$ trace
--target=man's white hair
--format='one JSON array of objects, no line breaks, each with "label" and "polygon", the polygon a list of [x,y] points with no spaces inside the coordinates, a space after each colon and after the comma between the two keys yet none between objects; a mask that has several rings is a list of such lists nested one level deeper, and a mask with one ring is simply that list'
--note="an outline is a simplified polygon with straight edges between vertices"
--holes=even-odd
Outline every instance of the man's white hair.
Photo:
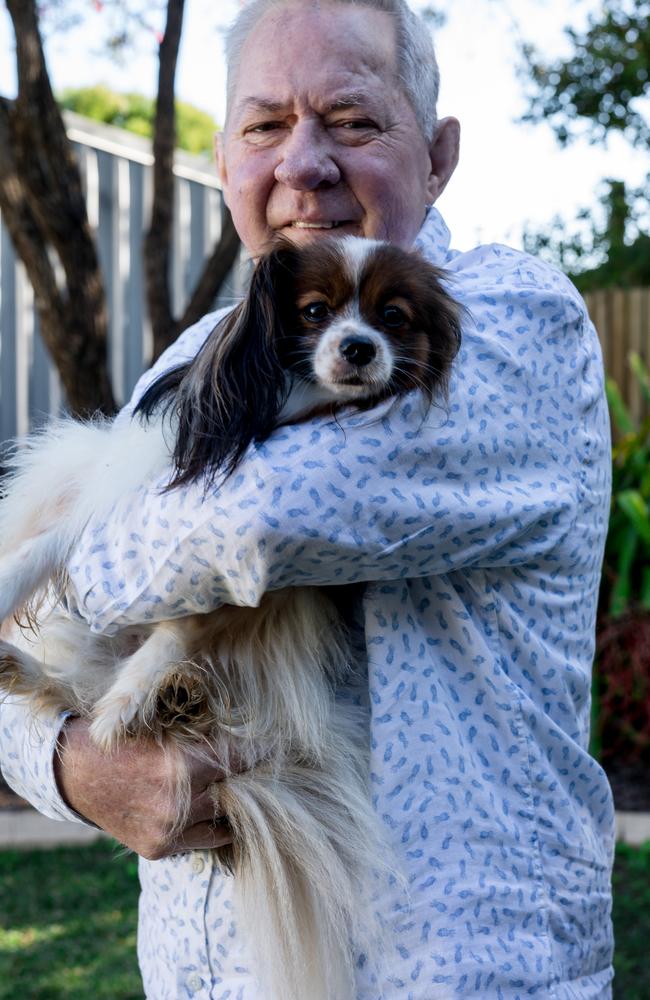
[{"label": "man's white hair", "polygon": [[[405,94],[413,109],[418,123],[426,140],[432,140],[438,116],[436,111],[439,86],[439,72],[433,44],[428,27],[420,17],[413,12],[404,0],[324,0],[329,4],[347,4],[351,6],[364,7],[384,12],[390,15],[395,23],[398,76]],[[262,17],[271,9],[292,5],[321,7],[319,0],[252,0],[243,9],[230,28],[226,37],[226,54],[228,74],[228,104],[231,108],[243,47],[251,31]]]}]

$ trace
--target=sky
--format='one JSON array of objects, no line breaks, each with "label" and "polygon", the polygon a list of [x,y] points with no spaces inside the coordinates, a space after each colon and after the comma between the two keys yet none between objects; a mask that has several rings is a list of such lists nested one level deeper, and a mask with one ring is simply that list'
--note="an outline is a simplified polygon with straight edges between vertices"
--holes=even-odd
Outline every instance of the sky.
[{"label": "sky", "polygon": [[[597,206],[601,179],[613,176],[640,187],[650,169],[648,154],[633,150],[621,137],[612,137],[607,148],[590,145],[586,139],[560,150],[548,125],[523,125],[517,122],[526,107],[523,82],[517,77],[517,36],[533,42],[552,60],[570,51],[562,30],[567,24],[582,27],[590,10],[598,9],[598,0],[447,0],[448,21],[434,36],[441,73],[440,116],[453,115],[460,119],[462,130],[461,162],[438,204],[452,231],[452,244],[466,250],[477,243],[497,241],[521,248],[523,230],[544,228],[556,214],[571,222],[580,208]],[[157,70],[154,34],[144,38],[137,53],[120,67],[99,56],[106,18],[99,3],[87,3],[91,11],[83,28],[50,37],[46,52],[55,90],[104,82],[114,90],[132,90],[154,95]],[[184,33],[177,74],[177,96],[224,120],[225,101],[222,32],[240,7],[238,0],[187,0]],[[11,26],[4,5],[0,13],[0,92],[10,97],[15,91]],[[411,0],[415,10],[424,4]]]}]

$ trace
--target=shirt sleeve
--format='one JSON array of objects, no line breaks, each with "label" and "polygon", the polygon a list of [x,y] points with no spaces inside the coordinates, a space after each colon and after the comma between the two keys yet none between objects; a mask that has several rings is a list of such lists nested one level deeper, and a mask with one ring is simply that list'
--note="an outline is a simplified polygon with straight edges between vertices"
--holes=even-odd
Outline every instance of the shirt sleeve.
[{"label": "shirt sleeve", "polygon": [[469,313],[448,399],[423,415],[417,394],[383,404],[365,415],[346,411],[336,420],[314,420],[276,430],[263,446],[251,449],[235,473],[224,484],[207,492],[201,484],[162,495],[159,483],[120,503],[104,522],[89,525],[69,565],[76,608],[97,631],[214,609],[224,603],[257,606],[265,591],[286,586],[342,584],[441,575],[473,566],[495,566],[537,561],[552,573],[555,547],[571,532],[588,487],[587,464],[606,450],[601,359],[595,334],[577,293],[556,280],[543,287],[518,280],[469,290],[464,301]]},{"label": "shirt sleeve", "polygon": [[68,807],[59,792],[54,773],[54,757],[57,750],[57,743],[66,715],[53,719],[34,714],[25,701],[13,697],[6,697],[0,704],[0,765],[3,777],[14,791],[33,805],[37,810],[50,818],[85,823],[82,817]]}]

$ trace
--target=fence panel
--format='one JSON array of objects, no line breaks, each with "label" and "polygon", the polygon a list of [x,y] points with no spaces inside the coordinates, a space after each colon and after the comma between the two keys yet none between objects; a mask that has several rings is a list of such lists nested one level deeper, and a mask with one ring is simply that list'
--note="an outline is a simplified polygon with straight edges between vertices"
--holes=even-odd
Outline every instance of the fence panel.
[{"label": "fence panel", "polygon": [[[126,402],[139,376],[150,363],[152,338],[146,309],[142,252],[142,242],[149,215],[152,193],[152,157],[149,143],[143,138],[67,113],[68,134],[76,149],[87,200],[89,221],[95,235],[106,290],[109,318],[109,367],[117,402]],[[8,232],[0,219],[0,442],[21,435],[62,409],[63,401],[58,375],[42,342],[31,287],[21,263],[16,259]],[[170,272],[173,308],[180,315],[213,245],[220,236],[224,206],[217,178],[206,160],[178,152],[175,163],[175,215]],[[244,267],[238,261],[215,303],[215,307],[233,300],[242,291]]]},{"label": "fence panel", "polygon": [[650,416],[650,406],[641,391],[639,383],[629,367],[629,356],[633,351],[640,356],[650,370],[650,287],[629,289],[605,289],[588,293],[585,298],[590,315],[597,330],[602,347],[606,373],[615,380],[634,418],[640,420]]}]

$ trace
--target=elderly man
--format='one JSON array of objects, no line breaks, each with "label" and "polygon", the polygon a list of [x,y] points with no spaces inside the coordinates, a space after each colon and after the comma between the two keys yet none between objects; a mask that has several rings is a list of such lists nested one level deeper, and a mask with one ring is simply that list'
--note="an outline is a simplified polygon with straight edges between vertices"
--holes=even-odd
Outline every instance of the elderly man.
[{"label": "elderly man", "polygon": [[[182,597],[187,613],[224,603],[255,604],[264,590],[299,583],[326,584],[365,580],[361,622],[367,651],[372,801],[410,886],[385,883],[378,904],[390,934],[381,982],[359,963],[357,998],[542,998],[594,1000],[611,996],[610,880],[613,808],[605,776],[587,753],[590,679],[596,597],[608,511],[609,439],[599,347],[581,300],[565,278],[530,258],[493,244],[464,254],[449,250],[449,233],[434,205],[456,165],[459,127],[454,118],[436,120],[437,69],[426,29],[401,0],[253,0],[240,15],[229,37],[229,110],[217,160],[225,194],[243,243],[254,257],[280,234],[298,244],[348,233],[416,246],[449,274],[453,293],[469,310],[447,408],[425,423],[405,406],[371,427],[322,421],[315,448],[312,427],[296,429],[290,452],[280,434],[245,459],[244,475],[226,483],[205,515],[221,535],[219,559],[210,550],[210,532],[179,541],[173,525],[182,514],[181,498],[149,496],[146,514],[93,527],[73,561],[71,599],[98,631],[165,614],[178,565],[190,565],[197,552],[211,566]],[[133,745],[106,760],[91,747],[84,722],[69,719],[60,736],[61,757],[52,755],[57,733],[40,722],[37,740],[20,704],[5,705],[0,735],[3,768],[13,785],[50,815],[86,817],[143,855],[139,957],[148,998],[262,998],[265,992],[246,963],[246,931],[231,908],[232,883],[213,869],[208,848],[228,836],[213,825],[208,788],[219,768],[196,770],[194,808],[187,829],[171,841],[172,805],[161,794],[166,764],[154,746]],[[193,355],[215,323],[211,315],[181,337],[156,370]],[[284,467],[291,502],[273,506],[262,473],[271,465]],[[148,558],[155,523],[157,560]],[[168,531],[157,515],[163,501]]]}]

